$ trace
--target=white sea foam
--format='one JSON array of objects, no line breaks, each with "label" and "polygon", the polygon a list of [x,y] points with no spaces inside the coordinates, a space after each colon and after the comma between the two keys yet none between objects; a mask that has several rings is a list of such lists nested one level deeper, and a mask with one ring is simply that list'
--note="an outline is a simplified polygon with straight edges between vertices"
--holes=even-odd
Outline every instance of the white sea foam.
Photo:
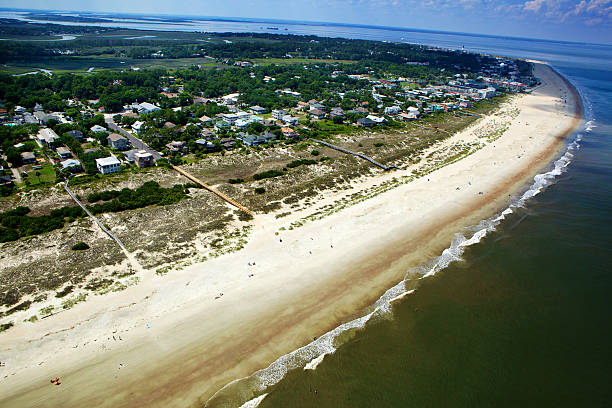
[{"label": "white sea foam", "polygon": [[[255,372],[250,378],[255,379],[257,383],[254,392],[262,392],[282,379],[288,371],[301,367],[305,370],[315,370],[327,354],[334,353],[337,346],[333,343],[339,335],[349,330],[362,329],[373,316],[383,316],[392,314],[392,303],[415,291],[406,289],[406,281],[403,280],[388,290],[376,301],[371,312],[366,315],[343,324],[330,331],[307,345],[281,357],[266,368]],[[421,267],[410,272],[421,271],[421,279],[429,277],[444,269],[453,262],[461,260],[466,247],[477,244],[491,232],[495,231],[497,226],[518,207],[524,207],[526,201],[536,196],[553,183],[558,176],[564,173],[574,157],[574,153],[579,150],[583,132],[590,132],[595,126],[591,119],[583,125],[583,130],[575,135],[570,141],[564,154],[553,163],[549,171],[536,175],[533,180],[533,184],[514,202],[501,212],[486,220],[481,221],[477,226],[468,229],[468,238],[463,234],[456,234],[455,238],[442,254],[425,268]],[[256,407],[267,394],[264,394],[244,404],[241,408]],[[221,390],[216,395],[240,380],[228,384]],[[255,405],[245,405],[253,401],[257,401]],[[585,113],[591,111],[585,108]]]},{"label": "white sea foam", "polygon": [[266,393],[248,401],[239,407],[240,408],[254,408],[258,407],[268,394]]}]

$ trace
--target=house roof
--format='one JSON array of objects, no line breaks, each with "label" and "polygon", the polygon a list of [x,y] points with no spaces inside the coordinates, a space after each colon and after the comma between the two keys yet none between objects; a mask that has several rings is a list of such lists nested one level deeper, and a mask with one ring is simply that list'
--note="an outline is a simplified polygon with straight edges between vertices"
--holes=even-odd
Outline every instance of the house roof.
[{"label": "house roof", "polygon": [[65,160],[60,162],[60,163],[62,166],[62,168],[72,167],[81,166],[81,164],[79,160],[72,159],[69,159]]},{"label": "house roof", "polygon": [[113,141],[126,140],[126,141],[128,140],[124,137],[116,133],[112,133],[107,137],[107,141],[108,140],[115,142]]},{"label": "house roof", "polygon": [[101,158],[95,160],[98,165],[103,166],[116,165],[120,164],[120,162],[116,157],[112,156],[109,157]]}]

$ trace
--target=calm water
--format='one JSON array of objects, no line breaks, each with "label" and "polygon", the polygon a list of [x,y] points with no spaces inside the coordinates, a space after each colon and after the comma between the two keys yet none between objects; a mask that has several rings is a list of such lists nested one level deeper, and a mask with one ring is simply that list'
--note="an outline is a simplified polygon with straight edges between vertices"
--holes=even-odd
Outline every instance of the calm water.
[{"label": "calm water", "polygon": [[569,406],[610,406],[612,398],[612,353],[610,345],[612,334],[612,146],[612,47],[496,39],[477,45],[485,39],[476,37],[469,42],[489,52],[547,60],[571,79],[585,97],[588,123],[565,157],[571,162],[542,192],[516,208],[477,244],[468,247],[460,259],[421,283],[417,290],[394,305],[391,319],[373,319],[333,353],[326,356],[315,370],[291,369],[278,384],[265,390],[268,394],[259,407],[380,407]]},{"label": "calm water", "polygon": [[[357,320],[321,338],[318,342],[284,357],[269,368],[221,393],[216,401],[236,406],[258,394],[268,394],[259,407],[359,407],[590,406],[610,406],[612,395],[612,353],[609,340],[612,336],[612,139],[612,46],[359,27],[316,25],[305,23],[192,21],[181,25],[161,23],[143,25],[140,19],[110,23],[121,27],[196,31],[270,32],[409,42],[453,48],[547,61],[569,78],[584,95],[588,124],[569,144],[569,151],[545,177],[539,177],[530,192],[501,218],[494,218],[464,233],[438,262],[438,274],[419,281],[418,289],[389,307],[389,298],[405,292],[400,284],[378,302],[381,317]],[[302,370],[303,365],[322,353],[328,353],[315,370]],[[467,239],[474,244],[461,251],[459,244]]]}]

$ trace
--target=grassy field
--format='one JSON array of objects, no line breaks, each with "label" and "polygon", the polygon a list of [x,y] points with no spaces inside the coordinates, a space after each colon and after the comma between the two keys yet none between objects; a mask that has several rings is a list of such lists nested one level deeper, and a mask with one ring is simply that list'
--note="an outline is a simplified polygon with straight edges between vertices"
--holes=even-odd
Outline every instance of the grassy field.
[{"label": "grassy field", "polygon": [[278,65],[297,64],[317,64],[315,63],[328,64],[340,63],[351,64],[357,61],[346,60],[324,59],[318,59],[296,58],[269,58],[265,59],[257,59],[253,60],[258,64],[261,65],[269,65],[274,64]]},{"label": "grassy field", "polygon": [[37,71],[39,68],[50,70],[56,74],[65,73],[86,73],[92,67],[96,70],[126,70],[133,66],[143,69],[157,68],[172,69],[176,69],[188,67],[195,65],[200,65],[204,67],[214,68],[224,66],[213,62],[208,58],[159,59],[139,60],[117,57],[110,55],[101,55],[103,56],[66,57],[53,60],[48,60],[39,63],[23,62],[16,62],[0,65],[0,71],[11,74],[20,74]]}]

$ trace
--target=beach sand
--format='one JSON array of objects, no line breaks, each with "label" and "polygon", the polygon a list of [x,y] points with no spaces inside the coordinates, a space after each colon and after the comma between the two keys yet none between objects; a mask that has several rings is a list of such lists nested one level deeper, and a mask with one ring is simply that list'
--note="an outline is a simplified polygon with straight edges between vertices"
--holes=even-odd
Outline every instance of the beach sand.
[{"label": "beach sand", "polygon": [[[547,66],[538,64],[535,73],[544,82],[532,94],[515,97],[510,108],[521,110],[501,137],[474,153],[431,174],[316,221],[309,222],[294,230],[278,230],[327,203],[278,219],[271,215],[257,215],[248,244],[242,250],[159,277],[151,272],[140,283],[121,292],[95,297],[64,312],[33,324],[21,324],[0,335],[0,360],[7,364],[0,368],[0,407],[142,407],[182,407],[200,404],[230,381],[250,374],[351,318],[373,303],[385,290],[402,280],[407,270],[439,255],[451,242],[455,233],[497,212],[559,154],[568,135],[580,126],[582,107],[574,88]],[[477,133],[502,117],[490,115],[446,142],[475,140]],[[381,174],[365,181],[358,189],[411,172],[407,170]],[[60,387],[49,383],[57,375],[61,380]],[[328,204],[340,196],[329,196]]]}]

